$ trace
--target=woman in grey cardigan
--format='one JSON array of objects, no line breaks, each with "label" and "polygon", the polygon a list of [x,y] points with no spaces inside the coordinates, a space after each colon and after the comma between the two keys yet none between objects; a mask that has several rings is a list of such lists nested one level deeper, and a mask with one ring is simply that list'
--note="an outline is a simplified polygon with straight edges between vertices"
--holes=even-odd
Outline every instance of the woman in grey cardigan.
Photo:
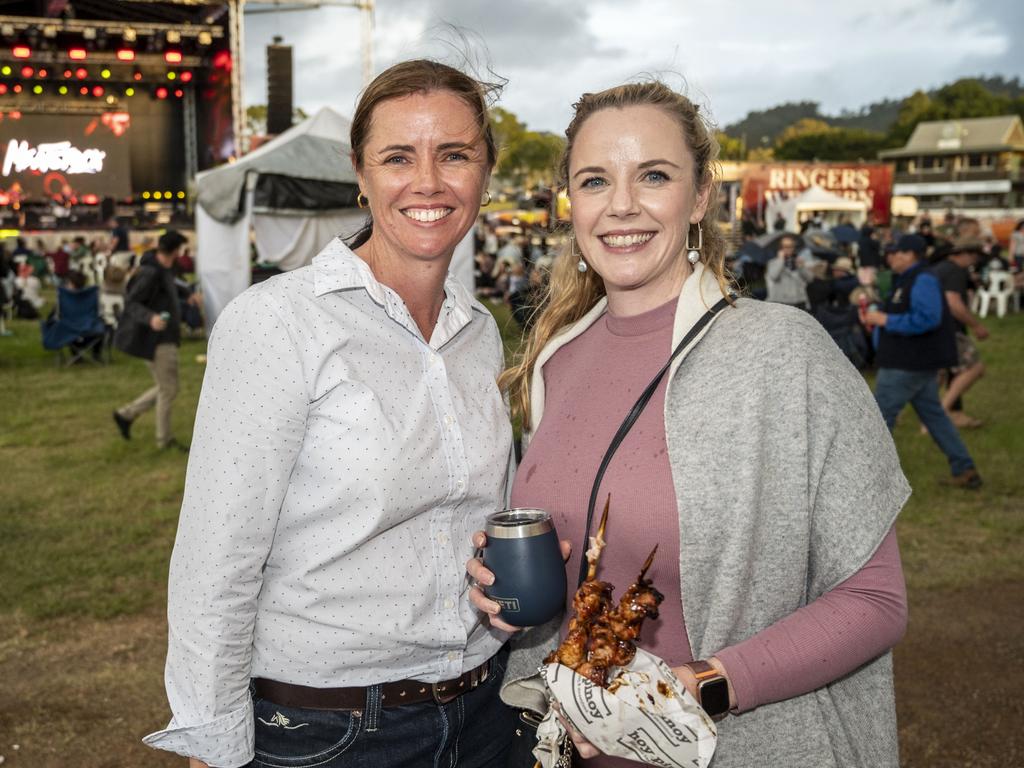
[{"label": "woman in grey cardigan", "polygon": [[[642,646],[664,659],[719,724],[719,743],[711,766],[894,766],[898,765],[890,653],[906,627],[906,599],[893,523],[909,492],[891,439],[864,381],[811,316],[792,308],[741,299],[719,304],[728,291],[722,238],[715,225],[714,138],[691,101],[660,84],[646,83],[583,95],[570,128],[561,172],[572,201],[573,247],[554,265],[550,290],[521,359],[504,377],[515,407],[524,418],[530,443],[513,488],[513,505],[550,509],[560,534],[575,544],[568,574],[576,575],[591,488],[601,458],[628,410],[687,333],[717,304],[718,309],[678,355],[608,467],[597,497],[612,496],[612,513],[599,577],[624,589],[654,542],[660,547],[652,576],[665,597],[660,619],[645,626]],[[547,705],[535,671],[564,630],[564,619],[520,634],[503,687],[503,699],[517,707],[543,712]],[[588,765],[617,765],[574,733],[577,749]],[[502,629],[496,606],[475,589],[471,598]],[[471,561],[470,573],[485,584],[490,573]]]}]

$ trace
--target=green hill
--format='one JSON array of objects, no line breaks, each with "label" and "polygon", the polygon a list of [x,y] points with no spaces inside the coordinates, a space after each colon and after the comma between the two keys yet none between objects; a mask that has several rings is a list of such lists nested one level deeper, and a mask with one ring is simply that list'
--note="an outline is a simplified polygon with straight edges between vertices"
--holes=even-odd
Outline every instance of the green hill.
[{"label": "green hill", "polygon": [[[724,128],[724,132],[732,138],[745,139],[748,147],[775,145],[781,132],[803,119],[819,120],[837,128],[859,129],[884,134],[890,134],[904,112],[904,119],[917,110],[904,110],[923,94],[930,100],[955,101],[945,97],[951,93],[968,89],[984,92],[994,98],[984,99],[984,104],[975,103],[953,111],[971,113],[1005,110],[1018,111],[1024,106],[1024,86],[1018,76],[1008,80],[1001,76],[965,78],[925,93],[919,92],[898,100],[887,99],[867,105],[856,110],[845,110],[838,115],[822,115],[819,102],[809,101],[787,103],[764,110],[751,111],[743,119]],[[976,114],[954,114],[953,116],[985,116]],[[932,115],[923,114],[921,119],[934,119]],[[942,109],[934,117],[941,117]],[[898,138],[906,131],[900,130]]]}]

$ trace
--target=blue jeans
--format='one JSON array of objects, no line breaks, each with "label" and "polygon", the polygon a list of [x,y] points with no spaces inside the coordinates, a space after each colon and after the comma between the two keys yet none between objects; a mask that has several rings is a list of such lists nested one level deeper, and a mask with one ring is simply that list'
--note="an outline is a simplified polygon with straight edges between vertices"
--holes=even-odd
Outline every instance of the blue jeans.
[{"label": "blue jeans", "polygon": [[876,380],[875,397],[885,421],[891,431],[900,412],[909,401],[922,423],[938,446],[946,456],[953,474],[958,475],[974,467],[974,463],[956,428],[952,423],[941,404],[938,391],[937,371],[912,371],[888,368],[880,368]]},{"label": "blue jeans", "polygon": [[444,705],[428,702],[392,707],[381,707],[379,686],[369,687],[364,710],[338,711],[285,707],[254,697],[255,729],[255,758],[247,768],[416,768],[504,768],[515,725],[515,711],[502,703],[498,694],[508,654],[507,648],[491,659],[489,677],[477,688]]}]

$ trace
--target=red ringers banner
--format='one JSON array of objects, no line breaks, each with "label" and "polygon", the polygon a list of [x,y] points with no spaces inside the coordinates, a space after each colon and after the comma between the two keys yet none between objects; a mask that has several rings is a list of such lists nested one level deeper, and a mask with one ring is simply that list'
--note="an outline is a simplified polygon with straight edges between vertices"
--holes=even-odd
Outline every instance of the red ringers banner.
[{"label": "red ringers banner", "polygon": [[769,201],[792,197],[816,185],[838,196],[865,202],[878,225],[889,224],[892,189],[892,166],[884,163],[821,163],[779,162],[775,163],[750,163],[745,165],[742,174],[743,207],[750,212],[763,212]]}]

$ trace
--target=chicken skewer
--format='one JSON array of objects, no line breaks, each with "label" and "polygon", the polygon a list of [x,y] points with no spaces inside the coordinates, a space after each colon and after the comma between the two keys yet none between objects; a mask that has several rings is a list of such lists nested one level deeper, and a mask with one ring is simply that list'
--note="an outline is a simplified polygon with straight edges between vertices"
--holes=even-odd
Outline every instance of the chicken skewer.
[{"label": "chicken skewer", "polygon": [[606,582],[596,580],[597,565],[606,542],[604,538],[607,523],[610,501],[609,494],[596,535],[590,539],[590,547],[585,554],[588,561],[587,577],[577,590],[572,601],[573,615],[569,622],[567,634],[560,646],[545,658],[544,663],[559,663],[574,670],[586,661],[590,625],[610,607],[613,587]]},{"label": "chicken skewer", "polygon": [[597,565],[606,542],[604,538],[610,503],[609,495],[596,536],[591,539],[591,546],[586,553],[588,564],[587,577],[573,597],[573,614],[566,637],[560,646],[545,659],[545,663],[561,663],[600,686],[607,687],[609,669],[614,666],[626,666],[634,657],[642,623],[646,617],[656,618],[663,597],[646,577],[657,550],[657,545],[647,558],[637,579],[625,592],[616,607],[612,607],[611,594],[614,587],[596,579]]},{"label": "chicken skewer", "polygon": [[626,591],[615,608],[606,612],[592,624],[589,640],[587,661],[575,671],[603,687],[607,686],[608,674],[611,667],[627,666],[636,655],[636,642],[639,638],[642,625],[646,618],[658,618],[660,604],[664,598],[645,577],[652,563],[657,550],[656,545],[646,560],[636,581]]}]

